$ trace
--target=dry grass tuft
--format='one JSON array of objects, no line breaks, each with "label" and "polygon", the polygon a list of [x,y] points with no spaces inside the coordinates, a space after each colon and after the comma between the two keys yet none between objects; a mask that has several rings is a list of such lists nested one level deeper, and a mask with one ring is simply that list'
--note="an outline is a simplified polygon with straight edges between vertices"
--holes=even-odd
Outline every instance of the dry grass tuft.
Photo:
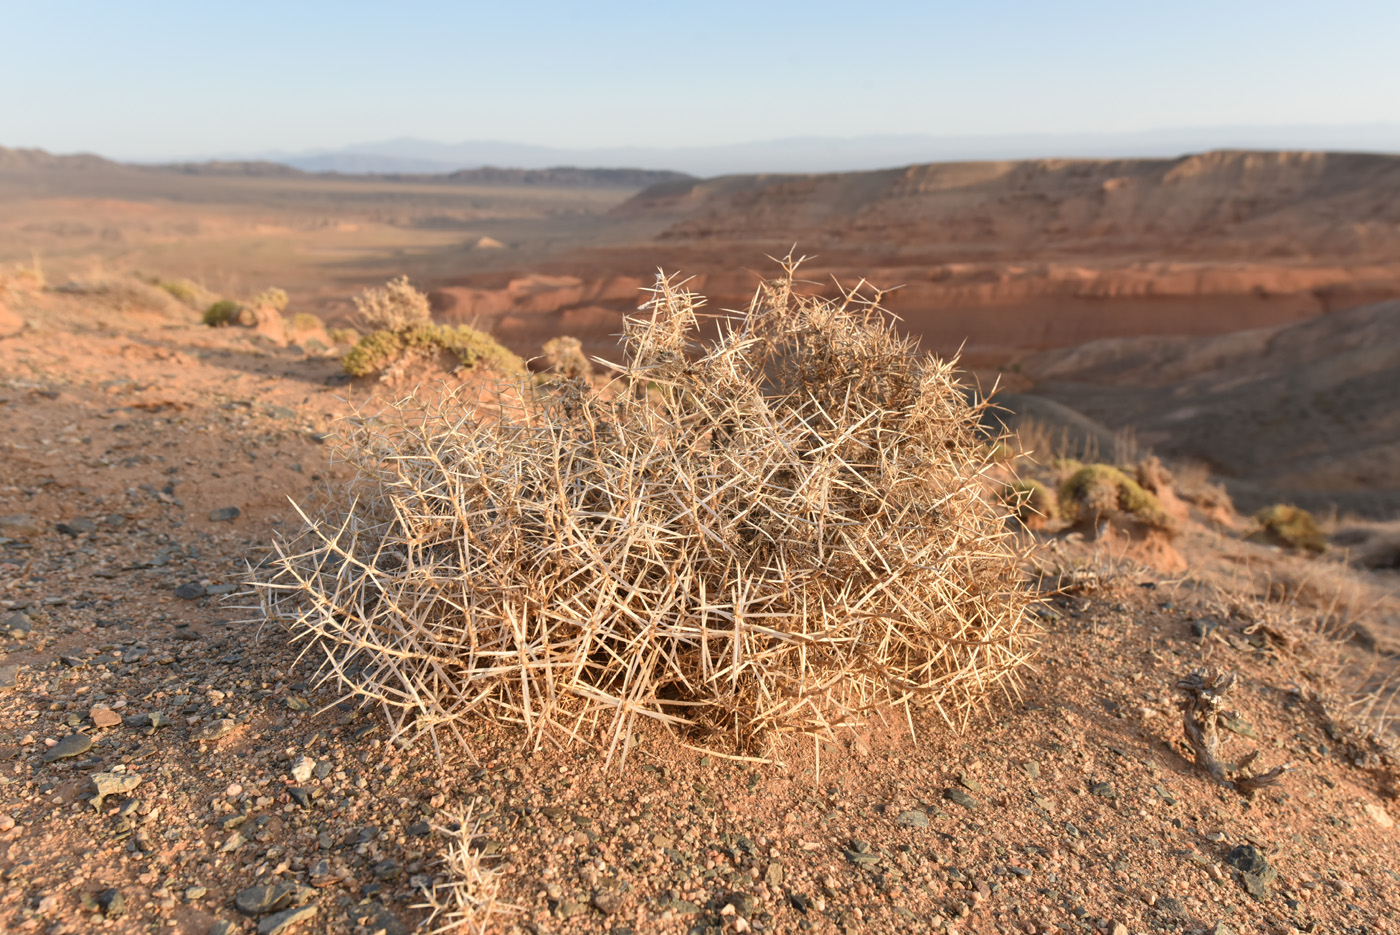
[{"label": "dry grass tuft", "polygon": [[574,381],[547,395],[522,385],[486,414],[450,395],[437,402],[408,401],[348,427],[341,449],[358,471],[347,509],[310,523],[301,540],[283,544],[273,577],[259,584],[268,614],[320,648],[328,677],[384,705],[399,734],[454,728],[471,715],[520,724],[534,743],[591,738],[624,756],[642,717],[747,751],[789,732],[825,737],[883,705],[928,709],[959,727],[989,690],[1011,690],[1035,643],[1017,538],[984,474],[990,467],[977,427],[981,406],[968,403],[950,362],[915,355],[874,299],[853,292],[836,302],[797,293],[790,261],[783,277],[761,286],[748,310],[721,318],[717,341],[694,346],[701,298],[660,277],[644,312],[624,326],[628,360],[609,392],[594,394]]}]

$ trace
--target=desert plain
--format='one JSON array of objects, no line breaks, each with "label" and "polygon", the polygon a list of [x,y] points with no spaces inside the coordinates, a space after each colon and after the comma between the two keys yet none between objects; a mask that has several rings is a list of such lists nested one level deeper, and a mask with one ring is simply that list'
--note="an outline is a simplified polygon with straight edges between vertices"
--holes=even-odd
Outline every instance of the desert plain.
[{"label": "desert plain", "polygon": [[[311,175],[264,163],[147,167],[0,149],[0,734],[0,921],[15,932],[406,932],[453,922],[428,904],[468,900],[456,923],[499,932],[1387,932],[1400,923],[1394,680],[1400,632],[1400,157],[1321,152],[1213,152],[1172,159],[934,164],[864,173],[699,178],[637,171],[479,171],[432,177]],[[358,292],[404,274],[428,295],[435,322],[479,328],[540,370],[546,341],[572,335],[590,358],[619,360],[618,335],[660,270],[681,276],[717,310],[745,307],[777,257],[797,252],[814,293],[875,292],[928,352],[959,357],[969,394],[995,393],[986,424],[993,486],[1025,475],[1053,490],[1085,463],[1115,464],[1157,494],[1172,521],[1139,536],[1038,516],[1013,531],[1027,546],[1026,586],[1038,589],[1038,651],[1011,692],[996,692],[963,724],[878,710],[825,743],[793,738],[759,754],[649,723],[625,763],[606,763],[588,743],[531,745],[510,725],[471,723],[465,743],[408,742],[323,667],[313,646],[263,619],[249,585],[308,512],[338,502],[352,469],[330,456],[347,415],[435,380],[473,386],[474,374],[418,371],[388,381],[345,374]],[[1277,782],[1249,795],[1202,770],[1183,721],[1181,679],[1207,666],[1236,674],[1222,743],[1229,756],[1290,767]],[[201,316],[218,299],[244,302],[274,286],[288,297],[275,325],[210,327]],[[1282,537],[1257,512],[1278,504],[1307,508],[1317,523],[1310,540]]]}]

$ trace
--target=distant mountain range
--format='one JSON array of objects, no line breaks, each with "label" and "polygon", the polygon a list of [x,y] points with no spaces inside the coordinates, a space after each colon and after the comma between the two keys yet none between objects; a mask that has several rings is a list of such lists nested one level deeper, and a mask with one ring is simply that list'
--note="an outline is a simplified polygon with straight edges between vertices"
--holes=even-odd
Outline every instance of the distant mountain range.
[{"label": "distant mountain range", "polygon": [[726,145],[675,147],[558,148],[496,141],[440,142],[407,138],[298,152],[258,152],[192,156],[177,160],[146,159],[117,163],[95,155],[54,156],[37,149],[0,150],[0,169],[41,166],[94,169],[100,166],[130,165],[195,174],[274,176],[295,172],[434,179],[450,176],[459,183],[493,184],[588,185],[640,187],[684,176],[713,177],[722,175],[847,172],[943,162],[1069,158],[1170,158],[1215,150],[1359,152],[1400,154],[1400,122],[1365,125],[1186,128],[1103,134],[1029,134],[965,137],[902,135],[795,138]]},{"label": "distant mountain range", "polygon": [[313,172],[331,171],[352,174],[444,173],[490,166],[532,169],[566,166],[590,168],[619,166],[671,170],[705,177],[738,173],[802,173],[865,170],[931,162],[1064,157],[1069,158],[1168,157],[1216,149],[1355,151],[1400,153],[1400,123],[1363,125],[1321,126],[1209,127],[1094,134],[1027,134],[955,137],[919,135],[878,135],[847,137],[808,137],[712,146],[656,147],[560,148],[494,141],[441,142],[408,138],[305,151],[220,154],[209,159],[274,162]]},{"label": "distant mountain range", "polygon": [[[447,172],[322,170],[318,174],[331,175],[368,180],[381,179],[428,184],[439,184],[642,189],[663,182],[693,181],[693,177],[673,171],[623,168],[588,168],[557,166],[540,169],[482,167]],[[283,178],[303,177],[313,173],[308,170],[269,160],[214,160],[198,162],[143,164],[122,163],[91,154],[56,155],[40,149],[8,148],[0,146],[0,173],[20,172],[127,173],[171,173],[196,176]]]}]

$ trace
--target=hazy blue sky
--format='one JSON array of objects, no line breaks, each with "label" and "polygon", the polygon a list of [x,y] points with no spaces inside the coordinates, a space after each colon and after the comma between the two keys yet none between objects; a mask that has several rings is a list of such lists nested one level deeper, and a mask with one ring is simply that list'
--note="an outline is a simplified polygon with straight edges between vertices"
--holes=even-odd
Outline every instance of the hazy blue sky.
[{"label": "hazy blue sky", "polygon": [[1400,123],[1400,0],[1320,2],[1078,2],[760,2],[395,2],[85,3],[47,0],[5,4],[0,72],[0,144],[143,157],[301,149],[407,136],[444,140],[494,139],[563,146],[714,144],[808,135],[1049,133],[1233,125]]}]

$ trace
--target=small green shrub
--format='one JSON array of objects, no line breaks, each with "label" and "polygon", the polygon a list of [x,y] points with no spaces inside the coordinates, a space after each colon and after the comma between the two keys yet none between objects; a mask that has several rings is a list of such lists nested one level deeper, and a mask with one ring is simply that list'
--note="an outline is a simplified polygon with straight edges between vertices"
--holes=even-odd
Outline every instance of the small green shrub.
[{"label": "small green shrub", "polygon": [[315,331],[322,328],[322,321],[317,317],[308,313],[298,313],[290,319],[289,326],[291,331]]},{"label": "small green shrub", "polygon": [[327,329],[328,337],[336,344],[344,344],[353,345],[360,339],[360,334],[355,329],[346,327],[335,327]]},{"label": "small green shrub", "polygon": [[236,322],[242,309],[240,303],[227,299],[221,299],[209,305],[203,315],[203,324],[213,327],[227,326]]},{"label": "small green shrub", "polygon": [[570,336],[561,336],[548,340],[542,347],[543,356],[551,372],[565,379],[587,378],[592,372],[592,366],[582,349],[581,343],[577,338]]},{"label": "small green shrub", "polygon": [[1119,469],[1110,465],[1094,464],[1079,468],[1062,485],[1059,492],[1059,506],[1065,518],[1079,525],[1097,526],[1106,519],[1131,519],[1158,530],[1171,531],[1175,526],[1156,497]]},{"label": "small green shrub", "polygon": [[1326,550],[1326,538],[1313,515],[1308,511],[1292,505],[1276,504],[1258,511],[1254,518],[1260,528],[1248,537],[1251,541],[1262,542],[1319,553]]},{"label": "small green shrub", "polygon": [[208,296],[208,292],[201,286],[188,279],[179,279],[167,280],[158,278],[152,283],[178,300],[193,307],[198,307]]},{"label": "small green shrub", "polygon": [[363,377],[378,373],[407,354],[436,348],[448,353],[457,359],[459,366],[470,369],[488,367],[502,374],[519,375],[525,372],[524,361],[487,335],[468,326],[452,326],[428,324],[413,327],[398,332],[385,329],[375,331],[361,338],[344,358],[343,367],[349,375]]},{"label": "small green shrub", "polygon": [[286,291],[276,287],[271,287],[254,295],[247,303],[251,308],[271,308],[280,312],[286,309],[289,300]]}]

